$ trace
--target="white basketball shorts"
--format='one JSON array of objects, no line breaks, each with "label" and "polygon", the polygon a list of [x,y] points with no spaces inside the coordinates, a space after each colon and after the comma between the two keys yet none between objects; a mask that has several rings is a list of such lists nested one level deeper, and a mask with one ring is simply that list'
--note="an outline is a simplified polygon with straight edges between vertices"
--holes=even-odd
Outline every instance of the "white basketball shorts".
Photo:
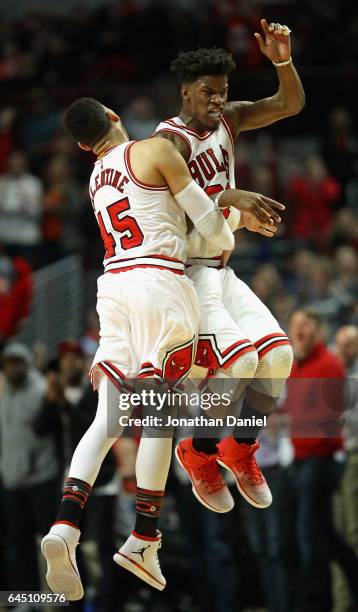
[{"label": "white basketball shorts", "polygon": [[100,322],[100,343],[94,359],[90,373],[90,378],[94,388],[98,387],[99,377],[105,373],[119,390],[126,379],[152,377],[162,380],[179,382],[187,376],[195,357],[199,319],[199,304],[192,281],[184,275],[179,275],[169,271],[144,268],[118,273],[106,273],[98,278],[97,308]]},{"label": "white basketball shorts", "polygon": [[248,351],[257,350],[259,359],[276,346],[290,343],[288,338],[268,309],[243,281],[237,278],[233,271],[228,267],[221,269],[196,265],[187,268],[186,273],[193,281],[198,295],[200,307],[199,340],[195,364],[213,370],[229,367],[235,360]]}]

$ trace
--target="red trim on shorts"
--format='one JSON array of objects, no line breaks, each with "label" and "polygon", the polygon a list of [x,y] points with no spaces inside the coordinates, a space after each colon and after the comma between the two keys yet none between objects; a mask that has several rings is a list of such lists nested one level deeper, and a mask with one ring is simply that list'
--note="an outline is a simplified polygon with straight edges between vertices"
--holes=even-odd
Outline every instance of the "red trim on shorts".
[{"label": "red trim on shorts", "polygon": [[[278,333],[273,333],[266,336],[253,343],[257,350],[259,359],[260,359],[270,351],[278,346],[289,345],[291,346],[291,343],[289,339],[286,334],[281,332],[276,332]],[[265,346],[262,346],[267,343],[269,343]]]},{"label": "red trim on shorts", "polygon": [[110,380],[118,390],[121,390],[123,381],[123,379],[122,378],[120,383],[108,370],[106,366],[105,368],[104,362],[98,362],[95,367],[99,367]]},{"label": "red trim on shorts", "polygon": [[244,355],[249,352],[251,352],[256,350],[254,346],[252,344],[252,346],[244,348],[240,350],[240,349],[236,352],[226,361],[220,366],[219,367],[223,369],[226,369],[240,357]]},{"label": "red trim on shorts", "polygon": [[149,190],[154,191],[168,191],[168,186],[158,185],[149,184],[142,181],[136,177],[132,169],[130,159],[129,153],[131,148],[135,141],[131,141],[127,146],[124,153],[124,159],[127,171],[131,179],[138,187]]},{"label": "red trim on shorts", "polygon": [[170,268],[162,266],[151,264],[136,264],[136,265],[119,268],[117,268],[105,271],[105,273],[113,273],[117,274],[117,273],[129,271],[138,268],[148,268],[164,270],[172,272],[175,274],[180,275],[184,275],[184,272],[181,270],[177,270]]}]

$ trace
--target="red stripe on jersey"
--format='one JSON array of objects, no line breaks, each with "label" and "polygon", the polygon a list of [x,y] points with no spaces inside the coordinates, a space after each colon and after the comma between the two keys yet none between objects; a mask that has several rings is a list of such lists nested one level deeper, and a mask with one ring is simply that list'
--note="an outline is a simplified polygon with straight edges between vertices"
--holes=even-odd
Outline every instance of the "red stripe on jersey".
[{"label": "red stripe on jersey", "polygon": [[208,137],[212,135],[212,131],[205,131],[205,132],[201,134],[192,128],[189,128],[185,125],[178,124],[172,119],[168,119],[163,122],[171,126],[173,126],[178,129],[182,129],[190,134],[200,140],[204,140],[208,138]]},{"label": "red stripe on jersey", "polygon": [[125,150],[124,155],[124,159],[127,170],[130,177],[133,182],[138,186],[144,189],[155,191],[168,191],[168,186],[162,186],[149,184],[142,181],[137,178],[134,173],[131,166],[129,153],[131,148],[135,141],[128,144]]}]

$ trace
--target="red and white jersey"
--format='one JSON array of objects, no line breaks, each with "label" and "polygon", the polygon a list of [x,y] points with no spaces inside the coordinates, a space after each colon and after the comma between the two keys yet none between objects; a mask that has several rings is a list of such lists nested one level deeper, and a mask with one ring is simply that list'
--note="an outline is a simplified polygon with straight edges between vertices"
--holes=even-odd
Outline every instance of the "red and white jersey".
[{"label": "red and white jersey", "polygon": [[105,271],[123,271],[141,267],[168,269],[178,274],[183,274],[187,250],[187,245],[185,213],[177,204],[167,186],[159,187],[143,183],[134,176],[129,159],[129,152],[133,142],[129,142],[113,147],[101,158],[96,161],[90,180],[89,190],[91,201],[105,247],[104,267]]},{"label": "red and white jersey", "polygon": [[[177,134],[187,143],[190,151],[190,157],[188,161],[188,167],[193,178],[206,192],[210,197],[224,190],[235,187],[234,156],[234,144],[231,132],[226,120],[222,118],[220,125],[215,131],[200,133],[188,127],[178,116],[161,122],[156,128],[156,132],[161,131]],[[220,258],[221,252],[207,242],[194,228],[188,237],[188,263],[206,265],[217,267],[221,265]],[[230,208],[223,212],[233,232],[237,228],[240,218],[240,214],[236,209]]]}]

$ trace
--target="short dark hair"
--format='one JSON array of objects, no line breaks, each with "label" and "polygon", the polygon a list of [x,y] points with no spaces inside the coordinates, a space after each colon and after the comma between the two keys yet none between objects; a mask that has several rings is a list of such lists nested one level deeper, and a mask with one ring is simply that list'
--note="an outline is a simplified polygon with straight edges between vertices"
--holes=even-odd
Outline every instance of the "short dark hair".
[{"label": "short dark hair", "polygon": [[67,129],[74,138],[79,142],[88,146],[92,146],[102,138],[111,128],[111,122],[103,105],[98,101],[92,98],[84,98],[78,99],[70,105],[65,114],[64,121]]},{"label": "short dark hair", "polygon": [[325,320],[319,312],[313,308],[308,306],[304,306],[301,308],[296,309],[292,312],[289,318],[289,322],[291,321],[293,317],[296,313],[300,313],[302,314],[308,318],[314,321],[317,327],[321,327],[325,324]]},{"label": "short dark hair", "polygon": [[231,54],[220,48],[200,48],[195,51],[183,52],[173,61],[170,68],[178,77],[181,84],[195,82],[200,76],[228,76],[236,66]]}]

